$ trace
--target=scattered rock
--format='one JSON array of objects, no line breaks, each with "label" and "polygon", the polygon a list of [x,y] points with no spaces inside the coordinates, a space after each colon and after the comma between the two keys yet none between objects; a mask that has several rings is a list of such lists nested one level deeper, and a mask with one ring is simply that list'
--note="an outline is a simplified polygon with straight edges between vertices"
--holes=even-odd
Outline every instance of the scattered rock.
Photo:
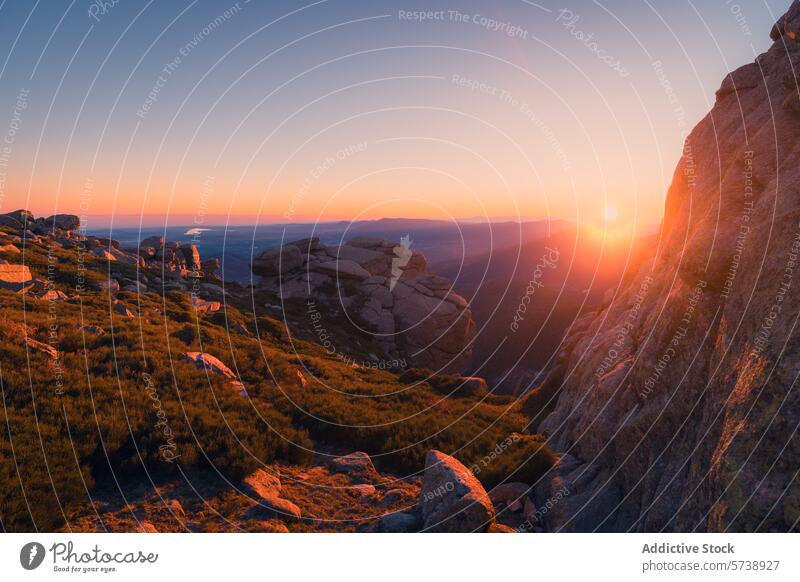
[{"label": "scattered rock", "polygon": [[197,313],[204,314],[213,313],[219,311],[221,307],[221,303],[217,301],[207,301],[194,295],[192,295],[190,300],[192,305]]},{"label": "scattered rock", "polygon": [[368,454],[363,452],[356,452],[332,459],[328,462],[330,469],[334,472],[344,473],[352,478],[356,478],[364,480],[372,480],[377,476],[377,472]]},{"label": "scattered rock", "polygon": [[235,373],[217,358],[209,354],[202,352],[184,352],[180,356],[194,364],[199,369],[204,369],[213,373],[218,374],[231,379],[236,379]]},{"label": "scattered rock", "polygon": [[348,488],[351,491],[359,495],[362,499],[371,497],[375,495],[376,491],[375,486],[368,484],[356,484],[358,485],[353,485]]},{"label": "scattered rock", "polygon": [[246,398],[248,397],[248,393],[244,384],[240,381],[233,381],[229,383],[229,387],[237,393],[241,397]]},{"label": "scattered rock", "polygon": [[247,327],[243,323],[239,322],[232,327],[232,331],[240,334],[246,337],[253,337],[253,335]]},{"label": "scattered rock", "polygon": [[102,336],[106,334],[106,331],[101,327],[94,325],[84,325],[79,328],[90,334],[97,336]]},{"label": "scattered rock", "polygon": [[303,516],[299,507],[295,504],[275,494],[259,498],[258,504],[250,508],[246,513],[247,518],[277,517],[283,519],[299,520]]},{"label": "scattered rock", "polygon": [[0,264],[0,288],[3,288],[18,291],[22,290],[29,286],[32,280],[32,276],[29,267],[25,265],[11,264]]},{"label": "scattered rock", "polygon": [[518,533],[518,531],[511,527],[497,522],[493,522],[488,529],[488,533]]},{"label": "scattered rock", "polygon": [[402,512],[394,512],[383,515],[378,519],[377,530],[380,533],[403,533],[412,532],[416,530],[418,526],[418,519],[413,514]]},{"label": "scattered rock", "polygon": [[121,302],[116,302],[113,307],[113,311],[118,314],[124,317],[133,318],[137,316],[135,312],[127,308],[125,304]]},{"label": "scattered rock", "polygon": [[497,509],[505,507],[510,511],[516,513],[523,509],[523,503],[527,500],[531,489],[527,484],[518,482],[503,484],[497,486],[489,492],[489,497]]},{"label": "scattered rock", "polygon": [[99,290],[103,292],[110,293],[113,295],[120,291],[120,283],[115,279],[110,279],[106,281],[101,281],[98,285]]},{"label": "scattered rock", "polygon": [[[152,236],[144,239],[139,244],[138,249],[130,249],[122,250],[115,248],[111,248],[107,251],[118,260],[132,265],[136,264],[143,269],[163,272],[165,277],[175,280],[178,284],[182,284],[181,280],[188,278],[204,278],[207,272],[216,280],[221,280],[220,265],[218,258],[202,262],[197,245],[182,246],[178,241],[165,241],[164,236]],[[169,284],[164,286],[169,289]]]},{"label": "scattered rock", "polygon": [[119,249],[120,245],[119,241],[112,239],[103,237],[99,237],[89,236],[86,241],[110,249]]},{"label": "scattered rock", "polygon": [[263,498],[279,495],[282,485],[279,477],[276,475],[263,469],[259,469],[244,479],[243,482],[249,491],[256,496]]},{"label": "scattered rock", "polygon": [[60,301],[67,300],[68,296],[60,290],[48,289],[50,290],[44,290],[29,294],[34,298],[46,301]]},{"label": "scattered rock", "polygon": [[24,341],[25,345],[29,348],[33,350],[41,352],[49,356],[54,359],[58,359],[59,355],[58,350],[54,347],[48,344],[39,341],[25,335]]},{"label": "scattered rock", "polygon": [[115,261],[117,260],[115,256],[104,248],[99,247],[91,250],[91,254],[99,258],[109,261]]}]

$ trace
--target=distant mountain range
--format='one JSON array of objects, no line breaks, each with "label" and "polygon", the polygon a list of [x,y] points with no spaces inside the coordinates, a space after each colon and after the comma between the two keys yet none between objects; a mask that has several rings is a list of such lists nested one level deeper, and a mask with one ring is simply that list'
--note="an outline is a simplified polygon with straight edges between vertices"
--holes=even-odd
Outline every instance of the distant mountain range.
[{"label": "distant mountain range", "polygon": [[[387,218],[357,222],[339,221],[314,224],[292,224],[224,226],[187,226],[114,229],[110,234],[125,247],[136,247],[141,239],[155,234],[184,244],[195,243],[204,258],[220,258],[225,279],[246,285],[257,282],[250,269],[252,258],[265,248],[317,235],[323,244],[336,245],[358,236],[375,236],[395,240],[410,235],[412,248],[426,255],[431,271],[454,281],[454,291],[470,300],[479,331],[470,371],[487,379],[490,385],[499,392],[520,393],[528,389],[534,380],[549,369],[564,332],[576,317],[599,306],[605,292],[619,284],[627,268],[639,260],[641,248],[653,242],[653,228],[643,229],[645,234],[636,239],[614,240],[565,220],[466,222],[403,218]],[[514,333],[509,330],[538,262],[548,248],[557,249],[561,255],[555,268],[546,270],[542,279],[543,287],[525,301],[526,315],[520,317]],[[90,230],[91,234],[109,236],[108,229]]]}]

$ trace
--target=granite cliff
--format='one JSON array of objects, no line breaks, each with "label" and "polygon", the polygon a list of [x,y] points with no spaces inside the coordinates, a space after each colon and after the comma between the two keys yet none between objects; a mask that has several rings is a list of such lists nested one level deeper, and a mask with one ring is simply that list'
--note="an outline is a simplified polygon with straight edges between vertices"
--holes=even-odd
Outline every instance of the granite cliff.
[{"label": "granite cliff", "polygon": [[659,248],[615,294],[603,311],[576,320],[563,343],[559,366],[529,397],[528,410],[538,415],[537,422],[561,457],[558,467],[536,488],[539,506],[565,490],[546,517],[548,530],[583,531],[788,531],[796,528],[800,517],[800,487],[798,483],[800,400],[796,383],[800,364],[797,320],[800,307],[800,89],[797,74],[800,58],[800,3],[795,1],[772,30],[773,45],[767,52],[724,77],[712,109],[688,136],[668,192]]}]

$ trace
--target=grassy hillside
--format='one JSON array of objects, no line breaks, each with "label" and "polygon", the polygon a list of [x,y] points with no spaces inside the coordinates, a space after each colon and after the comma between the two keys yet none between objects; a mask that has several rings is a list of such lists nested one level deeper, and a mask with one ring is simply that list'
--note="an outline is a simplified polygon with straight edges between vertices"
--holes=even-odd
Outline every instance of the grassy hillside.
[{"label": "grassy hillside", "polygon": [[[525,435],[526,421],[514,399],[486,395],[450,393],[447,382],[421,374],[412,382],[393,373],[348,365],[328,355],[320,345],[288,336],[281,318],[263,308],[264,298],[252,299],[250,290],[234,286],[219,312],[204,315],[194,310],[187,291],[145,292],[120,291],[115,298],[136,316],[121,315],[108,292],[96,289],[111,276],[136,279],[137,267],[94,257],[77,248],[58,248],[46,238],[18,245],[24,253],[2,252],[0,258],[16,264],[24,263],[53,290],[62,291],[68,298],[40,298],[0,288],[0,381],[4,438],[0,439],[0,526],[6,531],[52,530],[63,525],[100,485],[115,482],[176,479],[187,469],[207,469],[235,482],[266,463],[311,464],[315,450],[362,450],[371,454],[381,470],[404,475],[422,470],[424,454],[432,448],[450,452],[471,467],[488,487],[507,478],[530,482],[554,461],[538,435]],[[196,367],[180,355],[191,351],[212,354],[236,373],[248,396],[239,395],[231,379]],[[342,338],[355,344],[364,338]]]}]

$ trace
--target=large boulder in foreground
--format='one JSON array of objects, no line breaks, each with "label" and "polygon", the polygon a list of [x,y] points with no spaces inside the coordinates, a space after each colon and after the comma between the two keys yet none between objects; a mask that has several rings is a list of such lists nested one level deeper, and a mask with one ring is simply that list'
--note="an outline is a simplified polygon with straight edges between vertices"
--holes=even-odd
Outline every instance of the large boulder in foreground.
[{"label": "large boulder in foreground", "polygon": [[487,493],[481,484],[464,465],[452,457],[436,450],[431,450],[426,456],[424,476],[419,499],[419,503],[424,524],[423,531],[434,532],[481,532],[486,531],[495,518],[495,510]]}]

